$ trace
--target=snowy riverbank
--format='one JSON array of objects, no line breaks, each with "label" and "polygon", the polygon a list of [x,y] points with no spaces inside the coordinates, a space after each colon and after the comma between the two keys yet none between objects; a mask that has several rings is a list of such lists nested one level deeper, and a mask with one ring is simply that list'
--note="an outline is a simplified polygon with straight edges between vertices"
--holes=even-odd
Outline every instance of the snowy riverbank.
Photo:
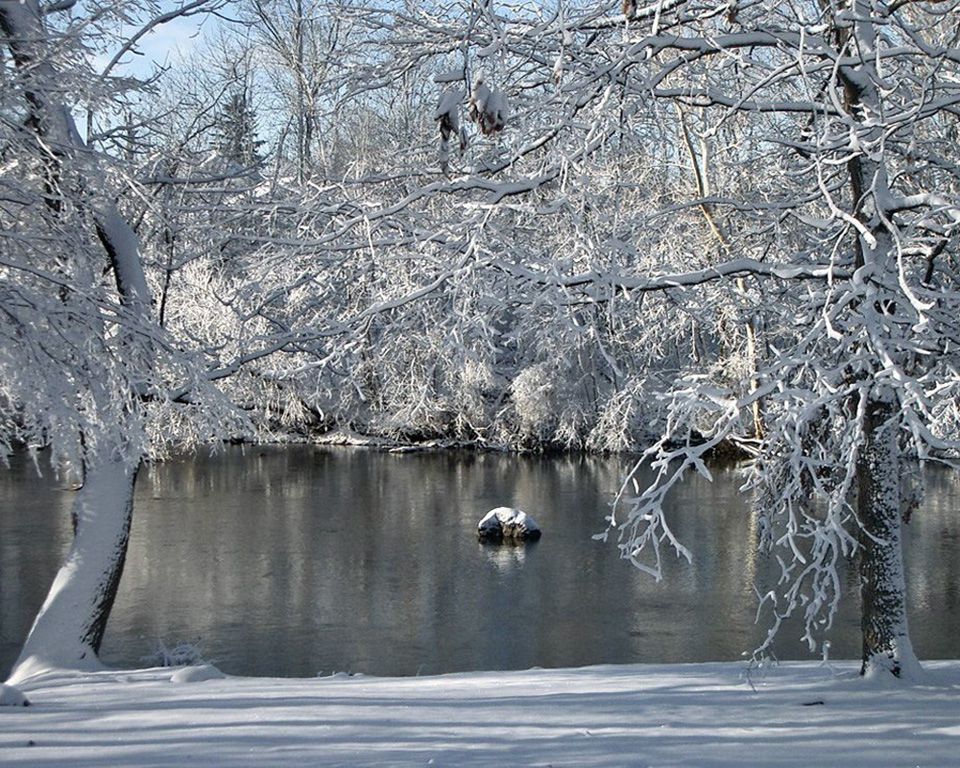
[{"label": "snowy riverbank", "polygon": [[927,679],[923,684],[892,685],[856,678],[852,662],[827,668],[811,663],[788,663],[748,682],[741,664],[648,665],[462,674],[425,678],[376,678],[337,676],[314,679],[232,678],[189,683],[170,683],[172,670],[110,671],[93,674],[49,674],[22,686],[34,704],[28,708],[0,708],[0,765],[51,766],[432,766],[943,766],[960,765],[960,661],[926,663]]}]

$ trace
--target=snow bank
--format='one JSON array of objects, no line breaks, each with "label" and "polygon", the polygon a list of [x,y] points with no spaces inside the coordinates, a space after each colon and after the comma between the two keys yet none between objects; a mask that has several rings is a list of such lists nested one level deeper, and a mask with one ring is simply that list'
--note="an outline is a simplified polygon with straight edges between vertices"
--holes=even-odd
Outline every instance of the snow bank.
[{"label": "snow bank", "polygon": [[0,706],[29,706],[29,702],[22,692],[18,689],[10,685],[0,684]]},{"label": "snow bank", "polygon": [[174,683],[185,683],[202,682],[210,680],[224,679],[226,677],[221,671],[211,664],[203,664],[180,667],[170,676],[170,681]]},{"label": "snow bank", "polygon": [[747,681],[742,664],[601,667],[410,678],[331,677],[305,680],[230,678],[187,685],[171,684],[169,669],[45,676],[24,687],[34,706],[0,709],[0,761],[8,764],[107,768],[111,766],[459,766],[730,766],[956,766],[960,732],[960,662],[930,662],[930,684],[877,686],[856,676],[857,663],[844,663],[832,670],[813,663],[790,663]]}]

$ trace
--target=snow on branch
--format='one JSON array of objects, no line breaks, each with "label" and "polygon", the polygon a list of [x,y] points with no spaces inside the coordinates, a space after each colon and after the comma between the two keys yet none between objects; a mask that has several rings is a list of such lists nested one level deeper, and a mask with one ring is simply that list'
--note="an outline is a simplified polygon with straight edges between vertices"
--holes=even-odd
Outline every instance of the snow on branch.
[{"label": "snow on branch", "polygon": [[[659,582],[663,577],[662,544],[666,544],[678,556],[690,562],[693,555],[679,540],[671,529],[664,505],[669,493],[692,469],[707,479],[713,479],[704,459],[734,432],[739,422],[741,405],[730,393],[718,389],[701,377],[693,377],[666,396],[669,402],[667,424],[660,439],[647,449],[624,481],[614,502],[614,510],[608,518],[608,530],[598,537],[605,540],[611,531],[617,530],[619,549],[622,557]],[[645,466],[654,472],[654,479],[642,490],[637,479]],[[705,413],[711,421],[706,431],[702,433],[694,428],[694,423],[701,423]],[[618,522],[617,509],[625,509],[625,521]]]},{"label": "snow on branch", "polygon": [[138,43],[146,36],[158,27],[181,18],[205,12],[212,12],[223,5],[226,0],[193,0],[165,13],[159,14],[148,21],[122,45],[102,69],[100,73],[101,78],[106,78],[125,55],[135,50]]},{"label": "snow on branch", "polygon": [[518,278],[542,285],[563,288],[598,288],[597,299],[602,299],[604,289],[614,289],[640,293],[692,287],[728,278],[750,275],[785,280],[832,280],[848,277],[848,271],[830,265],[826,266],[773,264],[747,258],[740,258],[694,271],[651,277],[631,277],[615,274],[604,274],[596,271],[569,276],[545,273],[501,260],[492,261],[493,266]]}]

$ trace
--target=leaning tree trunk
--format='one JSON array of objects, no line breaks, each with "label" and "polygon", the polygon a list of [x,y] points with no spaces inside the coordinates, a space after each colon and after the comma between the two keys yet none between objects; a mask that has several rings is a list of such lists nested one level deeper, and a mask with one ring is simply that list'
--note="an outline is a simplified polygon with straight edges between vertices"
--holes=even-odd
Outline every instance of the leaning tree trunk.
[{"label": "leaning tree trunk", "polygon": [[892,392],[887,391],[871,399],[866,408],[864,431],[864,447],[860,457],[858,507],[860,521],[859,538],[860,553],[859,562],[862,644],[862,674],[886,671],[898,677],[913,675],[918,666],[909,637],[906,608],[905,583],[901,543],[900,462],[898,447],[896,404]]},{"label": "leaning tree trunk", "polygon": [[73,505],[75,536],[69,555],[58,573],[43,605],[33,624],[10,678],[12,684],[48,668],[91,669],[99,666],[98,655],[109,614],[116,596],[126,554],[133,508],[133,490],[139,462],[114,456],[96,461],[85,468],[84,482]]},{"label": "leaning tree trunk", "polygon": [[[133,489],[141,458],[140,449],[131,444],[123,430],[136,427],[118,426],[120,434],[98,441],[99,452],[85,454],[83,486],[73,506],[75,538],[67,560],[61,568],[34,623],[10,678],[13,683],[47,667],[88,668],[99,665],[97,655],[123,570],[133,508]],[[85,176],[90,185],[79,202],[92,213],[98,238],[114,275],[118,295],[128,321],[141,329],[139,335],[132,326],[121,328],[118,337],[134,370],[133,380],[144,379],[152,365],[153,351],[149,338],[151,302],[136,235],[106,194],[96,195],[97,175],[95,160],[78,133],[68,108],[58,101],[60,76],[47,52],[49,37],[38,0],[0,0],[0,26],[15,65],[24,78],[24,101],[31,117],[27,124],[36,134],[52,175],[59,175],[62,163],[79,151],[89,164]],[[105,395],[136,398],[143,394],[134,390]],[[107,334],[106,328],[91,328],[91,333]],[[99,390],[92,379],[86,383]]]}]

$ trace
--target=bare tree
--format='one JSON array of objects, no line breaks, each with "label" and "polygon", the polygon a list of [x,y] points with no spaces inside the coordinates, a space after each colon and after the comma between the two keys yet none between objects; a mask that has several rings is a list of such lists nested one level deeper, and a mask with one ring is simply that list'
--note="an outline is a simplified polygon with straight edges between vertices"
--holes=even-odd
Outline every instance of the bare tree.
[{"label": "bare tree", "polygon": [[344,55],[340,45],[341,20],[336,13],[330,13],[323,4],[312,0],[249,0],[243,7],[249,28],[249,36],[268,54],[262,78],[269,83],[275,95],[277,107],[286,114],[288,122],[279,128],[284,135],[292,128],[296,177],[301,184],[313,172],[321,129],[327,127],[322,121],[325,106],[321,99],[335,55]]}]

